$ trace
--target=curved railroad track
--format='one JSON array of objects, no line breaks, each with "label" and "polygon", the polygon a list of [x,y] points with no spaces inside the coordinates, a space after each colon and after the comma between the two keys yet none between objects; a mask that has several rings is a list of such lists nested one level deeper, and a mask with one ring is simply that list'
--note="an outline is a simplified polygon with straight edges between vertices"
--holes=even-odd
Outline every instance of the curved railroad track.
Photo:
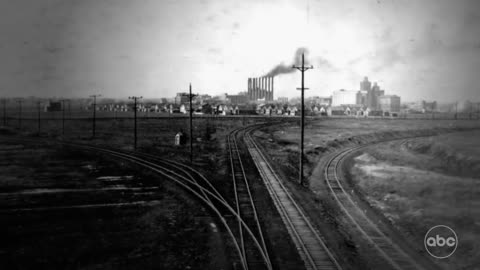
[{"label": "curved railroad track", "polygon": [[[395,242],[384,232],[379,227],[365,212],[352,197],[354,191],[347,188],[342,177],[339,173],[342,163],[350,154],[363,148],[371,146],[375,144],[387,142],[383,141],[354,147],[337,152],[327,163],[325,170],[325,181],[334,199],[340,207],[343,212],[359,234],[369,243],[376,256],[371,256],[372,263],[379,269],[395,269],[399,270],[406,269],[437,269],[439,267],[429,262],[421,262],[417,261],[407,252]],[[388,140],[389,141],[400,141],[400,147],[404,147],[409,140],[413,138]]]},{"label": "curved railroad track", "polygon": [[250,134],[257,126],[246,128],[244,135],[244,141],[255,164],[282,219],[292,239],[296,246],[300,256],[304,261],[306,269],[342,269],[342,268],[324,242],[303,212],[298,204],[294,200],[275,172]]},{"label": "curved railroad track", "polygon": [[[237,238],[228,220],[224,219],[224,215],[232,216],[235,221],[235,228],[239,227],[245,235],[249,236],[255,245],[261,249],[262,245],[256,240],[257,235],[252,232],[243,218],[202,174],[190,166],[173,161],[160,158],[153,155],[137,152],[131,152],[106,148],[83,144],[69,143],[60,141],[56,141],[56,143],[94,152],[106,154],[113,157],[139,165],[163,176],[184,188],[205,204],[209,209],[213,211],[225,228],[231,239],[239,258],[242,269],[249,269],[240,242]],[[15,138],[11,138],[8,140],[23,143],[34,143],[45,142],[42,140],[23,139]],[[201,181],[197,181],[198,177]]]}]

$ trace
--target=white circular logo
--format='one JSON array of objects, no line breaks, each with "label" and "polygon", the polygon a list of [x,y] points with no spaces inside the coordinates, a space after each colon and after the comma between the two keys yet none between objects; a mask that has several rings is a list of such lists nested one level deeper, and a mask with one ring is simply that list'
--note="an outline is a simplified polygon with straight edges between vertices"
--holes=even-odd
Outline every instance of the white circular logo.
[{"label": "white circular logo", "polygon": [[450,257],[454,253],[457,248],[458,244],[458,238],[454,230],[449,227],[445,225],[436,225],[429,230],[426,234],[424,240],[424,244],[427,251],[430,255],[438,259],[442,259]]}]

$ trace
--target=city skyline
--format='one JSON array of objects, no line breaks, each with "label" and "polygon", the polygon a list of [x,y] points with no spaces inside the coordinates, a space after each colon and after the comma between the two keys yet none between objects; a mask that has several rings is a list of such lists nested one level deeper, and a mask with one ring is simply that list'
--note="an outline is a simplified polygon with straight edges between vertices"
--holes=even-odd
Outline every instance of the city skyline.
[{"label": "city skyline", "polygon": [[[65,1],[23,1],[0,2],[1,18],[0,57],[2,57],[0,86],[1,96],[55,96],[81,98],[97,92],[114,99],[135,94],[156,98],[173,96],[178,92],[187,91],[189,83],[204,94],[218,95],[227,92],[232,95],[247,90],[247,78],[264,76],[281,64],[288,68],[294,61],[297,51],[305,52],[307,61],[315,67],[305,75],[306,96],[329,96],[335,89],[359,90],[358,82],[367,76],[388,92],[402,97],[402,101],[433,100],[444,102],[478,100],[480,80],[475,72],[480,68],[480,9],[476,1],[339,1],[218,1],[148,1],[136,2],[107,0],[91,2]],[[275,77],[275,97],[299,97],[300,73],[293,71]]]}]

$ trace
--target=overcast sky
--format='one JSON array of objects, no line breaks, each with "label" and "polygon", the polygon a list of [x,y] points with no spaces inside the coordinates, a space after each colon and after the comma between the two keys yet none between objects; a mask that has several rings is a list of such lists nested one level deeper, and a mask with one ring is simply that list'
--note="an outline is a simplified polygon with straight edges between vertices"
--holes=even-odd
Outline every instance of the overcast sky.
[{"label": "overcast sky", "polygon": [[[329,96],[332,91],[340,88],[358,90],[360,80],[367,75],[371,81],[377,81],[387,93],[400,95],[403,100],[480,101],[480,0],[303,0],[297,1],[165,0],[0,0],[0,96],[42,96],[85,97],[96,92],[108,97],[125,97],[131,95],[142,95],[146,97],[172,96],[177,92],[186,91],[191,81],[194,92],[216,94],[246,91],[248,77],[262,76],[281,63],[290,65],[298,48],[305,48],[314,69],[306,72],[306,86],[310,88],[307,95]],[[281,96],[299,96],[300,76],[298,72],[277,76],[275,80],[275,98]]]}]

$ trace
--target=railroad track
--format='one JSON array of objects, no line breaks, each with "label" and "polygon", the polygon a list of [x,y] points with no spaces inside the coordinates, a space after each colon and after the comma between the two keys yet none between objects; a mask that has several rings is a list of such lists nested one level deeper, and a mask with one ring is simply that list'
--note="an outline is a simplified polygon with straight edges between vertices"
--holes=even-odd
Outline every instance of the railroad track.
[{"label": "railroad track", "polygon": [[258,170],[279,213],[292,239],[296,246],[300,256],[304,261],[306,269],[342,269],[338,262],[303,212],[299,206],[294,200],[273,169],[255,142],[251,137],[250,132],[256,127],[251,127],[245,130],[244,141],[252,158],[254,161]]},{"label": "railroad track", "polygon": [[[231,132],[226,138],[229,156],[236,208],[238,214],[254,234],[255,238],[245,237],[245,228],[240,223],[238,224],[239,230],[240,247],[248,269],[272,269],[272,267],[262,230],[258,217],[254,201],[251,192],[249,184],[241,158],[236,137],[241,128]],[[254,241],[255,239],[261,246],[255,245]]]},{"label": "railroad track", "polygon": [[[232,241],[239,258],[240,264],[242,269],[249,269],[245,257],[240,246],[240,242],[235,235],[229,222],[223,215],[231,216],[235,221],[235,230],[239,226],[243,233],[251,238],[255,246],[261,247],[260,243],[257,241],[256,236],[238,213],[228,202],[203,175],[191,167],[181,163],[160,158],[148,154],[137,152],[130,152],[99,147],[90,145],[71,143],[56,141],[56,143],[90,151],[106,154],[113,157],[139,165],[163,176],[184,188],[205,204],[209,209],[213,211],[225,228]],[[9,141],[14,141],[22,143],[43,143],[43,140],[33,140],[13,138]]]},{"label": "railroad track", "polygon": [[[377,256],[371,256],[372,264],[381,269],[395,269],[399,270],[406,269],[427,269],[424,265],[416,261],[411,255],[406,252],[387,235],[369,218],[365,212],[354,200],[349,192],[353,192],[353,190],[347,190],[343,183],[344,182],[338,172],[343,160],[352,153],[363,148],[373,145],[374,143],[351,148],[340,152],[334,155],[328,162],[325,169],[325,180],[329,189],[335,200],[343,212],[354,227],[363,238],[368,241],[373,250]],[[402,147],[410,140],[404,138],[400,145]],[[438,266],[432,266],[432,269],[438,269]]]}]

